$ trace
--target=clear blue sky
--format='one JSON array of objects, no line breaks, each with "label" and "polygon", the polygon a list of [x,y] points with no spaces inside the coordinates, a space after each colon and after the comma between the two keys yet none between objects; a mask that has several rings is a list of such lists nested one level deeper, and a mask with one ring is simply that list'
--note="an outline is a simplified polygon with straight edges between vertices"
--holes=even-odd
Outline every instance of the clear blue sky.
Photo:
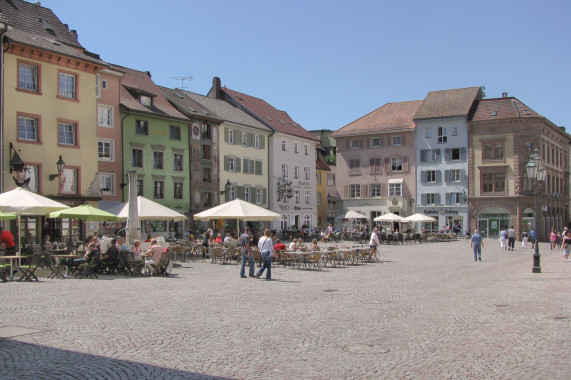
[{"label": "clear blue sky", "polygon": [[388,102],[423,99],[429,91],[482,85],[486,87],[487,98],[501,97],[502,91],[514,96],[556,124],[566,126],[571,133],[570,91],[571,81],[571,2],[565,0],[473,1],[433,1],[247,0],[234,1],[226,0],[41,0],[42,5],[52,9],[62,22],[77,30],[81,44],[109,62],[152,73],[155,83],[172,88],[182,86],[174,77],[193,76],[184,86],[190,91],[206,95],[214,76],[220,77],[223,86],[264,99],[275,107],[285,111],[306,129],[338,129]]}]

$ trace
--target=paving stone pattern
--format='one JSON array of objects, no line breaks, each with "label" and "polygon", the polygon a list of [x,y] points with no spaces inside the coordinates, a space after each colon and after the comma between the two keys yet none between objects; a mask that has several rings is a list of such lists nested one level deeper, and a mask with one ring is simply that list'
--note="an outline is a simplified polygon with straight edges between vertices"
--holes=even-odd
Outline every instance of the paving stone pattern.
[{"label": "paving stone pattern", "polygon": [[324,268],[320,271],[274,268],[272,272],[275,281],[239,277],[239,267],[199,261],[182,263],[172,277],[139,278],[120,276],[102,276],[98,279],[82,280],[76,279],[54,280],[42,278],[40,283],[0,283],[0,379],[11,379],[417,379],[571,379],[571,307],[568,299],[571,286],[571,262],[562,262],[562,251],[550,251],[547,244],[541,244],[543,274],[532,274],[532,250],[501,251],[497,241],[485,240],[482,262],[475,262],[467,240],[453,242],[381,247],[382,262],[339,268]]}]

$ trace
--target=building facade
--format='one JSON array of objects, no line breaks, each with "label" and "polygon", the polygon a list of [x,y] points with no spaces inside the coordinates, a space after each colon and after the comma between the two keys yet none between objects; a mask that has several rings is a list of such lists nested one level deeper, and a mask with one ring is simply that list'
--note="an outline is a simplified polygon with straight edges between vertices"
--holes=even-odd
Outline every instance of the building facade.
[{"label": "building facade", "polygon": [[[336,131],[332,135],[336,140],[337,149],[336,158],[336,181],[337,191],[341,195],[343,206],[343,213],[353,210],[367,216],[369,224],[373,224],[373,219],[390,212],[402,216],[414,214],[415,198],[415,147],[413,118],[423,101],[409,101],[407,102],[389,103]],[[342,222],[338,217],[335,227],[340,227]]]},{"label": "building facade", "polygon": [[463,231],[468,229],[469,223],[469,210],[467,205],[468,187],[468,134],[467,123],[473,109],[476,100],[481,98],[483,94],[480,87],[465,88],[430,92],[423,101],[414,119],[416,125],[415,142],[417,152],[416,159],[416,212],[435,218],[435,223],[425,223],[424,227],[427,232],[437,232],[447,225],[450,229],[456,227]]},{"label": "building facade", "polygon": [[[472,215],[470,229],[478,228],[485,237],[497,237],[501,229],[513,226],[519,233],[534,228],[542,241],[547,239],[552,228],[561,231],[569,222],[569,201],[567,197],[569,190],[569,145],[571,138],[562,127],[557,126],[517,99],[504,94],[502,98],[480,100],[473,118],[469,123],[469,169],[470,189],[469,204]],[[536,150],[541,159],[541,165],[546,171],[545,180],[539,182],[537,188],[534,180],[527,177],[526,166],[531,156]],[[536,190],[538,194],[538,208],[534,207]]]}]

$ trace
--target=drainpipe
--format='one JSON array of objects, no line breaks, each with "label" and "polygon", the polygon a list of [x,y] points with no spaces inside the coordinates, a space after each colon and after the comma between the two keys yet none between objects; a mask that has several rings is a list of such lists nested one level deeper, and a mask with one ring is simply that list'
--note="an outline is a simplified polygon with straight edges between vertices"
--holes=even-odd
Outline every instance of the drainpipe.
[{"label": "drainpipe", "polygon": [[[121,122],[121,183],[122,185],[125,177],[125,172],[124,151],[124,122],[127,117],[130,116],[130,112],[128,108],[125,108],[127,114],[122,117]],[[125,203],[125,199],[124,186],[121,186],[121,201]]]},{"label": "drainpipe", "polygon": [[7,29],[7,24],[2,22],[0,25],[0,152],[0,193],[4,191],[4,129],[4,88],[3,83],[4,61],[4,53],[5,51],[3,45],[4,39],[4,35]]}]

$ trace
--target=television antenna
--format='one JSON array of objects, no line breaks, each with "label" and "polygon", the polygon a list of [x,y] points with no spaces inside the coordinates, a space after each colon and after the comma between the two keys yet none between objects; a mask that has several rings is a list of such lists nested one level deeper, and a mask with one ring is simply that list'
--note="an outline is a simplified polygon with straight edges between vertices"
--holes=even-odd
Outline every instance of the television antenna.
[{"label": "television antenna", "polygon": [[175,80],[179,80],[181,81],[181,85],[180,89],[184,90],[186,88],[185,83],[185,81],[190,81],[194,78],[190,75],[189,76],[183,77],[170,77],[170,78]]}]

